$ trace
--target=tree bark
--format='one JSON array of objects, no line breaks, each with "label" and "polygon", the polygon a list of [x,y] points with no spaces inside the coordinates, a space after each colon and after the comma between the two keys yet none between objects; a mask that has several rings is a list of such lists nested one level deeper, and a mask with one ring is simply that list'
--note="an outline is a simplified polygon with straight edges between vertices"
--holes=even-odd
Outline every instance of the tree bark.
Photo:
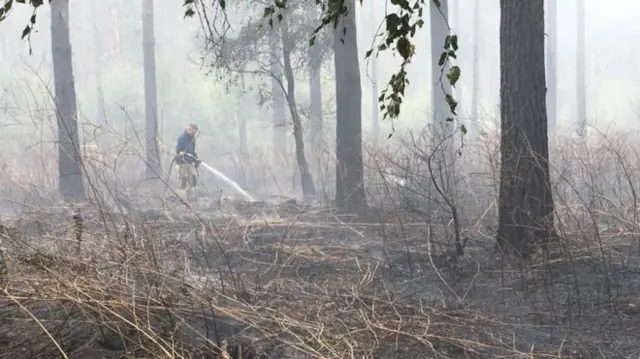
[{"label": "tree bark", "polygon": [[147,167],[147,178],[156,178],[162,175],[159,146],[158,145],[157,94],[156,73],[155,50],[154,21],[154,17],[153,0],[144,0],[143,5],[143,49],[145,100],[146,157]]},{"label": "tree bark", "polygon": [[241,79],[241,94],[238,98],[237,118],[238,127],[239,143],[238,177],[241,187],[247,187],[247,177],[246,168],[248,161],[248,149],[247,122],[247,115],[245,109],[245,81],[243,76]]},{"label": "tree bark", "polygon": [[578,132],[581,137],[585,136],[587,132],[587,115],[586,92],[586,57],[585,18],[585,5],[584,1],[577,1],[577,40],[576,63],[576,94],[577,106]]},{"label": "tree bark", "polygon": [[58,128],[59,176],[59,190],[61,195],[68,200],[82,201],[86,200],[86,194],[84,188],[77,116],[77,108],[72,59],[72,50],[70,41],[69,20],[69,0],[60,0],[51,2],[51,37],[57,124]]},{"label": "tree bark", "polygon": [[479,127],[479,108],[480,86],[480,82],[479,78],[480,72],[479,68],[480,54],[480,33],[481,29],[480,24],[480,0],[475,0],[473,27],[474,31],[473,40],[473,46],[472,73],[471,116],[470,127],[471,134],[475,136],[477,134]]},{"label": "tree bark", "polygon": [[[451,93],[451,87],[446,77],[442,73],[442,68],[438,65],[438,61],[442,52],[444,51],[444,40],[448,33],[447,16],[448,18],[448,0],[440,1],[440,8],[434,3],[430,1],[430,22],[431,44],[432,72],[432,87],[431,91],[432,99],[432,107],[431,116],[435,134],[438,140],[442,140],[442,136],[446,136],[453,127],[453,123],[445,121],[447,117],[450,117],[450,111],[445,100],[445,93]],[[448,71],[450,66],[446,66],[444,70],[445,75]]]},{"label": "tree bark", "polygon": [[120,23],[119,18],[120,18],[117,4],[113,4],[110,12],[112,24],[111,28],[112,32],[112,53],[113,57],[119,57],[121,44],[120,41]]},{"label": "tree bark", "polygon": [[531,0],[524,2],[517,0],[501,0],[500,47],[500,64],[501,80],[500,84],[501,120],[501,160],[500,171],[498,244],[503,250],[512,249],[518,254],[525,257],[531,254],[535,243],[545,242],[553,236],[553,202],[549,176],[546,102],[545,65],[544,0]]},{"label": "tree bark", "polygon": [[445,75],[449,70],[449,66],[445,65],[444,71],[438,63],[439,58],[444,50],[444,40],[449,33],[448,26],[448,0],[441,0],[439,8],[431,1],[430,24],[431,35],[432,73],[432,111],[431,115],[432,135],[432,162],[438,173],[434,173],[442,182],[444,194],[451,200],[456,196],[455,164],[455,153],[454,149],[455,137],[455,123],[446,119],[452,117],[451,111],[446,102],[445,95],[451,93],[452,88]]},{"label": "tree bark", "polygon": [[557,121],[557,38],[558,34],[557,27],[557,4],[556,0],[547,0],[547,50],[546,54],[547,92],[547,106],[549,133],[550,138],[554,137]]},{"label": "tree bark", "polygon": [[[366,60],[366,63],[371,65],[370,74],[367,70],[367,74],[370,81],[371,117],[371,135],[374,145],[378,146],[380,142],[380,128],[379,105],[378,97],[379,98],[377,82],[378,75],[377,66],[377,58],[374,54]],[[372,4],[367,4],[360,6],[361,16],[361,26],[363,26],[366,32],[371,34],[371,38],[365,38],[367,51],[374,42],[377,29],[375,17],[375,6]],[[364,24],[369,24],[365,28]]]},{"label": "tree bark", "polygon": [[349,12],[340,19],[333,36],[336,95],[336,204],[339,209],[349,211],[356,211],[366,207],[366,198],[364,188],[362,142],[362,111],[361,107],[362,95],[358,52],[357,45],[357,32],[355,22],[355,0],[346,0],[345,4]]},{"label": "tree bark", "polygon": [[296,154],[296,158],[301,179],[301,183],[304,197],[309,198],[315,196],[315,186],[310,172],[308,163],[306,159],[304,146],[303,129],[298,112],[295,94],[295,79],[291,63],[291,50],[293,44],[289,36],[288,21],[285,19],[281,21],[284,73],[287,83],[286,98],[292,120]]},{"label": "tree bark", "polygon": [[270,70],[272,77],[271,86],[272,90],[273,128],[273,154],[275,162],[279,164],[285,159],[287,148],[287,138],[286,133],[287,127],[285,111],[285,97],[282,89],[283,73],[280,57],[280,30],[278,26],[274,26],[271,41],[271,49]]},{"label": "tree bark", "polygon": [[[320,157],[324,136],[322,94],[321,72],[322,64],[322,49],[317,44],[309,47],[309,55],[310,59],[309,68],[309,83],[310,105],[310,140],[312,156],[312,161],[317,161]],[[309,4],[309,18],[318,21],[317,7],[315,3]]]},{"label": "tree bark", "polygon": [[101,126],[106,125],[106,110],[104,96],[103,81],[102,77],[103,71],[103,64],[104,42],[99,30],[100,26],[99,20],[102,15],[100,12],[104,7],[101,3],[100,8],[93,3],[93,14],[94,18],[93,22],[94,50],[94,77],[96,93],[96,119]]},{"label": "tree bark", "polygon": [[[458,41],[460,48],[457,52],[457,59],[458,65],[463,69],[465,65],[461,61],[467,48],[463,31],[461,31],[462,27],[462,11],[460,5],[460,0],[453,0],[452,8],[455,9],[453,11],[453,29],[456,35],[458,35]],[[470,130],[469,127],[468,119],[466,119],[466,102],[464,98],[463,84],[465,79],[461,78],[458,82],[454,90],[456,98],[458,102],[457,110],[458,114],[463,120],[464,125]]]}]

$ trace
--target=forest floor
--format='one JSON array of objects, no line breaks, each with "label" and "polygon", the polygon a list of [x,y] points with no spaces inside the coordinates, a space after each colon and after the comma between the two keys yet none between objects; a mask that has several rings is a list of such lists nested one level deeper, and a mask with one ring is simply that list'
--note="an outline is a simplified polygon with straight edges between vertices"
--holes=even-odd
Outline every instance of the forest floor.
[{"label": "forest floor", "polygon": [[[566,233],[557,249],[538,255],[527,265],[502,259],[495,251],[493,234],[467,229],[464,256],[454,257],[449,235],[427,225],[420,217],[399,210],[382,213],[375,211],[359,217],[339,216],[327,208],[300,209],[292,202],[275,206],[228,201],[221,209],[204,208],[189,214],[145,213],[125,217],[88,208],[83,210],[84,221],[80,232],[68,212],[36,211],[1,231],[7,269],[0,295],[0,357],[67,358],[229,358],[252,358],[250,351],[264,353],[253,357],[312,358],[640,358],[640,257],[635,237],[621,232],[591,236]],[[222,346],[229,355],[218,354]]]}]

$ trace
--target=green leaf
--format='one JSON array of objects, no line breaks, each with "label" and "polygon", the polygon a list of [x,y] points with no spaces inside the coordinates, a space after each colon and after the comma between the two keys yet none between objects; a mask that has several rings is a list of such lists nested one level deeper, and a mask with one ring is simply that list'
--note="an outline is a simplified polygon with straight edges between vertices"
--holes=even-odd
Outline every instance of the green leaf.
[{"label": "green leaf", "polygon": [[413,46],[410,42],[407,37],[401,37],[398,41],[396,45],[396,49],[400,55],[401,55],[404,60],[408,60],[411,57],[412,53],[412,46]]},{"label": "green leaf", "polygon": [[438,66],[443,66],[447,58],[447,52],[442,52],[438,61]]},{"label": "green leaf", "polygon": [[445,100],[450,109],[452,113],[452,114],[456,115],[456,109],[458,104],[452,96],[453,95],[447,94],[445,96]]},{"label": "green leaf", "polygon": [[456,35],[452,35],[451,38],[451,48],[454,50],[452,51],[457,51],[458,49],[458,36]]},{"label": "green leaf", "polygon": [[185,11],[184,17],[186,18],[190,18],[194,16],[195,14],[194,10],[190,8],[186,10]]},{"label": "green leaf", "polygon": [[459,66],[453,66],[448,72],[446,76],[451,86],[455,87],[455,86],[459,79],[461,74],[461,71]]}]

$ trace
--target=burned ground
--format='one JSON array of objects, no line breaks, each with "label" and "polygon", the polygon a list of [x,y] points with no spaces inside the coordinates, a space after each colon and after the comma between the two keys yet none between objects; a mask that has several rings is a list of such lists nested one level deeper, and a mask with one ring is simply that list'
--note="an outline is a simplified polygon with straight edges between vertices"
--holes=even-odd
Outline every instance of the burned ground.
[{"label": "burned ground", "polygon": [[[455,257],[446,233],[439,233],[413,215],[397,211],[366,216],[387,219],[376,222],[350,217],[343,218],[328,209],[312,208],[282,211],[238,202],[224,215],[210,211],[135,222],[112,213],[108,221],[95,210],[85,207],[86,229],[78,252],[71,219],[56,213],[15,223],[17,230],[2,232],[8,270],[0,310],[3,324],[0,336],[7,357],[59,357],[63,351],[68,358],[119,357],[189,358],[226,357],[216,348],[225,347],[237,357],[263,357],[480,358],[551,357],[574,358],[627,358],[638,354],[636,339],[640,316],[636,311],[640,269],[635,241],[615,233],[604,239],[605,247],[583,237],[567,235],[555,250],[537,255],[529,266],[503,259],[495,251],[491,234],[468,230],[464,257]],[[40,221],[42,230],[33,231],[34,221]]]}]

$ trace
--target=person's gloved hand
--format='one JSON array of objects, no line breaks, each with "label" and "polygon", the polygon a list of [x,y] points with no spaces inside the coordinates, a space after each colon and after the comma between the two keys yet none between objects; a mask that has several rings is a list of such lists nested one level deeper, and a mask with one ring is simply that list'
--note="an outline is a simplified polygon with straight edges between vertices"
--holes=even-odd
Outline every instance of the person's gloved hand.
[{"label": "person's gloved hand", "polygon": [[194,164],[197,170],[197,168],[198,168],[202,161],[196,158],[194,162]]}]

